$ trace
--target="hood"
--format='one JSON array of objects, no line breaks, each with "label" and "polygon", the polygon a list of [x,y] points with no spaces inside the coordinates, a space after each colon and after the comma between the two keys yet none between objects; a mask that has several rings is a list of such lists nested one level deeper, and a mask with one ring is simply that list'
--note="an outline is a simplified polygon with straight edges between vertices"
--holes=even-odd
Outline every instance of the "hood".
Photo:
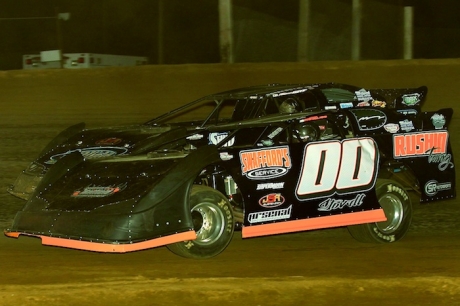
[{"label": "hood", "polygon": [[39,188],[39,196],[32,198],[28,204],[29,208],[34,210],[41,209],[49,211],[57,210],[64,211],[76,211],[87,212],[95,209],[112,205],[119,205],[125,202],[133,209],[133,205],[146,193],[173,167],[177,164],[178,160],[151,160],[142,158],[137,160],[112,162],[94,161],[87,161],[81,163],[63,175],[50,182],[47,188]]},{"label": "hood", "polygon": [[84,129],[84,124],[78,124],[70,127],[61,133],[52,141],[48,145],[40,154],[36,161],[44,166],[49,167],[62,158],[76,152],[80,153],[86,160],[90,160],[116,156],[120,156],[143,153],[155,148],[160,147],[168,142],[186,136],[187,129],[179,126],[172,127],[170,126],[153,126],[141,125],[91,129]]},{"label": "hood", "polygon": [[[50,169],[26,205],[25,210],[32,211],[65,211],[106,213],[115,207],[117,213],[139,211],[139,209],[146,209],[160,202],[178,189],[182,189],[194,179],[206,164],[220,160],[216,146],[206,146],[192,151],[173,151],[160,153],[156,152],[135,156],[114,157],[109,159],[91,160],[84,160],[81,155],[73,154],[64,157],[57,162],[56,166]],[[149,193],[150,198],[141,205],[136,205]]]}]

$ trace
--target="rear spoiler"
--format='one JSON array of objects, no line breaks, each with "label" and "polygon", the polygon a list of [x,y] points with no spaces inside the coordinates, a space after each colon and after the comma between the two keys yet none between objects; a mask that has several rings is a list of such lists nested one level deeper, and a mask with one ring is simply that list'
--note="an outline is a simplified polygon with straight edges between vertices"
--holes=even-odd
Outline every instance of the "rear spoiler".
[{"label": "rear spoiler", "polygon": [[425,85],[417,88],[388,89],[374,89],[370,90],[370,92],[383,97],[391,108],[395,108],[397,110],[414,110],[418,113],[421,109],[421,107],[426,99],[428,89]]}]

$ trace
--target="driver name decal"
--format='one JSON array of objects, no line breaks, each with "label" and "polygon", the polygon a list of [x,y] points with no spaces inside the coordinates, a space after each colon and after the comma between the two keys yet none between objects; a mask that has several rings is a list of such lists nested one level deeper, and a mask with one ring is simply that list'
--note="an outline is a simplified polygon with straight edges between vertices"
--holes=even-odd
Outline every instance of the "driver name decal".
[{"label": "driver name decal", "polygon": [[262,149],[243,151],[240,152],[240,158],[242,174],[246,176],[248,179],[257,180],[261,180],[279,177],[285,175],[291,167],[291,160],[288,146],[281,147],[270,149]]},{"label": "driver name decal", "polygon": [[393,154],[395,158],[401,158],[423,156],[431,156],[435,154],[445,154],[447,150],[447,145],[448,135],[447,131],[441,131],[437,132],[432,132],[416,133],[401,135],[394,135],[393,140],[394,150]]},{"label": "driver name decal", "polygon": [[318,211],[330,212],[331,211],[337,210],[341,210],[347,207],[351,209],[361,206],[366,195],[361,193],[356,196],[352,199],[347,200],[343,199],[337,199],[329,198],[325,200],[318,205]]}]

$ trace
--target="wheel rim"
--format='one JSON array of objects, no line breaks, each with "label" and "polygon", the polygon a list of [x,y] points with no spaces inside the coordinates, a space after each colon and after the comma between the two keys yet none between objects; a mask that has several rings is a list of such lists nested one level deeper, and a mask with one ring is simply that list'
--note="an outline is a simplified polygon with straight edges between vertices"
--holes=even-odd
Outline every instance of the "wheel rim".
[{"label": "wheel rim", "polygon": [[387,194],[379,199],[379,203],[383,209],[386,217],[388,221],[380,222],[376,223],[377,228],[382,232],[386,234],[392,233],[397,230],[400,226],[403,220],[404,216],[404,207],[400,199],[395,195],[391,194]]},{"label": "wheel rim", "polygon": [[223,213],[212,203],[203,202],[199,204],[192,209],[192,219],[194,227],[197,237],[194,243],[201,244],[210,244],[216,241],[220,237],[223,232],[225,222],[225,218]]}]

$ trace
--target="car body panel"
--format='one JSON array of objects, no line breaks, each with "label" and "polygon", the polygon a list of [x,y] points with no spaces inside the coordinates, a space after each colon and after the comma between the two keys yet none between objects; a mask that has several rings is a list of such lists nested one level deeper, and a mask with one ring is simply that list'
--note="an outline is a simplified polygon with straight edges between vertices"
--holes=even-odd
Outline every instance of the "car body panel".
[{"label": "car body panel", "polygon": [[[291,232],[384,221],[386,217],[378,202],[375,191],[376,180],[381,177],[412,175],[406,187],[420,192],[422,203],[455,197],[455,167],[447,128],[452,116],[452,108],[422,113],[421,108],[427,92],[427,88],[368,90],[349,85],[328,83],[322,84],[266,85],[233,90],[204,97],[141,125],[87,130],[82,123],[69,128],[56,137],[19,177],[10,192],[27,200],[23,210],[18,212],[11,227],[4,232],[7,236],[16,237],[21,234],[41,237],[44,244],[107,252],[127,252],[196,238],[188,201],[192,185],[199,184],[210,186],[224,194],[235,208],[242,211],[243,238]],[[292,113],[280,113],[281,105],[289,98],[295,98],[298,109]],[[310,134],[301,134],[307,126]]]}]

